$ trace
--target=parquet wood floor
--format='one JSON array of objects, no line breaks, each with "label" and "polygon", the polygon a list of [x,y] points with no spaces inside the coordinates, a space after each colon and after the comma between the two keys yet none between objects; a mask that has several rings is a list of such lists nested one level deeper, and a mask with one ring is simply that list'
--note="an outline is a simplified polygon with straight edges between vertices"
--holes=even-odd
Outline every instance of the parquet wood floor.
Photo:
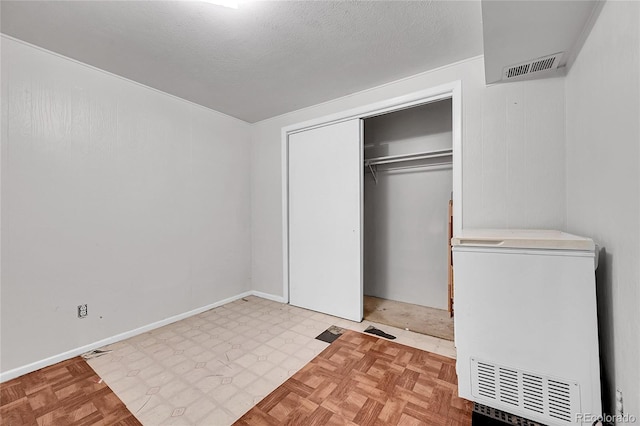
[{"label": "parquet wood floor", "polygon": [[100,425],[136,426],[141,424],[129,411],[121,401],[80,356],[0,384],[0,424],[8,426],[29,425],[59,425],[63,426]]},{"label": "parquet wood floor", "polygon": [[454,360],[441,356],[358,332],[346,331],[343,335],[287,381],[262,400],[234,424],[240,426],[277,425],[396,425],[467,426],[471,424],[472,403],[457,397],[457,379]]}]

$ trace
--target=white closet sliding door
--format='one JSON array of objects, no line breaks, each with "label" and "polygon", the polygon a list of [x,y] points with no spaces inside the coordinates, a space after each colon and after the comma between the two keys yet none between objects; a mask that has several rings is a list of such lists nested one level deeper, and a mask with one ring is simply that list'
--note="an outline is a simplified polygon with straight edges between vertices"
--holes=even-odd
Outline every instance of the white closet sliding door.
[{"label": "white closet sliding door", "polygon": [[361,321],[363,313],[362,236],[362,189],[363,163],[360,118],[288,135],[289,223],[289,284],[291,304],[355,321]]}]

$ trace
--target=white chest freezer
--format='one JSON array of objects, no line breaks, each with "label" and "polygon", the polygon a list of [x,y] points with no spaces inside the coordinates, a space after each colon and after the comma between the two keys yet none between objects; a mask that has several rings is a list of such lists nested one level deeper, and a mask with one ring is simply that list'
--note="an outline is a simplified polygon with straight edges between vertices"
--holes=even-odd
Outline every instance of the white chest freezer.
[{"label": "white chest freezer", "polygon": [[557,231],[535,230],[466,230],[452,240],[453,249],[455,305],[455,342],[457,349],[457,368],[460,397],[548,425],[592,424],[584,419],[589,415],[601,415],[600,379],[595,277],[595,245],[592,240]]}]

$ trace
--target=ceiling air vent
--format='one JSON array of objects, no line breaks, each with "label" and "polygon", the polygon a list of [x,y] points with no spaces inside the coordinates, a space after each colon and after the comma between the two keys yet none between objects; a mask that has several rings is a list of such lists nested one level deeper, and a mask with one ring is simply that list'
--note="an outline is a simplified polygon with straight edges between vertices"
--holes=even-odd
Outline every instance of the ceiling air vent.
[{"label": "ceiling air vent", "polygon": [[503,70],[503,80],[507,80],[526,75],[543,71],[554,69],[558,67],[563,52],[558,53],[518,64],[506,67]]}]

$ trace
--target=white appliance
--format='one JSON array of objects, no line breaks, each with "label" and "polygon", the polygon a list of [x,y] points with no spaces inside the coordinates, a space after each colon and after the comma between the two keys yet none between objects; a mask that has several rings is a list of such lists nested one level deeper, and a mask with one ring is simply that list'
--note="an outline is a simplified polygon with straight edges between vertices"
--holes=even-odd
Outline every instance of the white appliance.
[{"label": "white appliance", "polygon": [[452,239],[454,264],[455,338],[460,397],[548,425],[591,424],[586,415],[601,415],[599,357],[595,282],[596,246],[592,240],[557,231],[535,230],[465,230]]}]

